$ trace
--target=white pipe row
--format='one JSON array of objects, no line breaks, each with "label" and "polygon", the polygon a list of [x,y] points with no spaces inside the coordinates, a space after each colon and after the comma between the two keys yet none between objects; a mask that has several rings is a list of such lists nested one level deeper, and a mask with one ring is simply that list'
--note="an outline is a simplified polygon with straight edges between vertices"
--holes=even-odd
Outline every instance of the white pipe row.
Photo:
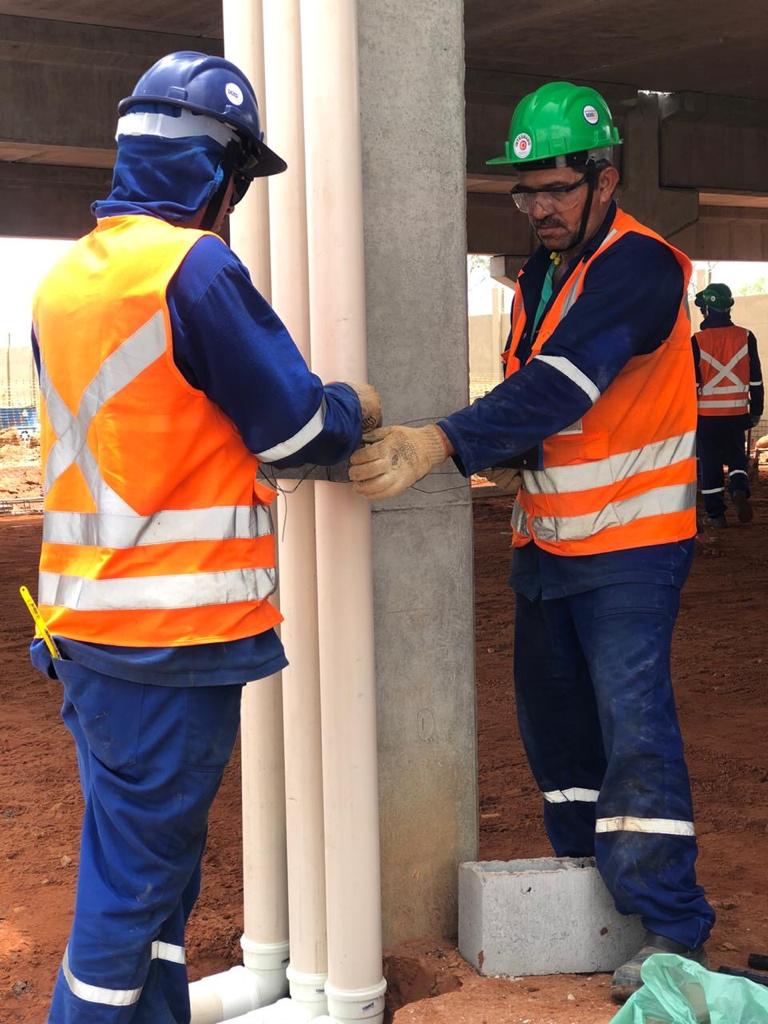
[{"label": "white pipe row", "polygon": [[[346,485],[304,483],[290,498],[288,518],[278,535],[284,641],[291,665],[280,676],[250,684],[244,691],[242,724],[245,965],[191,984],[192,1024],[306,1024],[344,1024],[363,1021],[382,1024],[385,986],[382,969],[370,510]],[[249,267],[255,284],[272,301],[308,361],[311,323],[313,369],[325,380],[366,380],[362,181],[358,88],[356,0],[224,0],[225,52],[250,78],[270,120],[269,143],[290,164],[286,175],[256,181],[231,225],[232,246]],[[286,968],[290,927],[290,967]]]}]

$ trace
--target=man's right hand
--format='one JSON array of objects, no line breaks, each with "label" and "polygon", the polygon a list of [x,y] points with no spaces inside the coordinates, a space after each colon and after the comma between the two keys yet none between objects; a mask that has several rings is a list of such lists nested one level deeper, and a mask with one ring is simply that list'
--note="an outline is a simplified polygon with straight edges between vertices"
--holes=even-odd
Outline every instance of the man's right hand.
[{"label": "man's right hand", "polygon": [[362,423],[362,429],[364,434],[380,426],[382,422],[382,415],[381,400],[376,388],[367,383],[343,382],[349,387],[353,389],[357,395],[361,407]]}]

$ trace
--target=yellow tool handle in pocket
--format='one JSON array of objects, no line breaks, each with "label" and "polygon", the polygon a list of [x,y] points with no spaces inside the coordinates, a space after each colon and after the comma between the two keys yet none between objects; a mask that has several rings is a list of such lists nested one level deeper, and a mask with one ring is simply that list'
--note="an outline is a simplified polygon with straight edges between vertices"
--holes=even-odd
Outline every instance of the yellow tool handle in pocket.
[{"label": "yellow tool handle in pocket", "polygon": [[19,592],[33,619],[36,628],[35,635],[38,638],[42,638],[45,643],[48,650],[53,658],[60,658],[60,653],[51,635],[39,610],[27,587],[22,585]]}]

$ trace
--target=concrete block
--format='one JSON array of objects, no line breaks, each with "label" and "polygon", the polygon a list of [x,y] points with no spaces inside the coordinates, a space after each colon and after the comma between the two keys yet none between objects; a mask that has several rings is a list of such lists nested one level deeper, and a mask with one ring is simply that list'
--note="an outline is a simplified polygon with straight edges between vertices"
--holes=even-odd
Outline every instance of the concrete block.
[{"label": "concrete block", "polygon": [[459,868],[459,949],[463,957],[485,975],[515,976],[612,971],[641,947],[644,931],[639,918],[620,915],[591,858],[541,858],[528,860],[462,863]]}]

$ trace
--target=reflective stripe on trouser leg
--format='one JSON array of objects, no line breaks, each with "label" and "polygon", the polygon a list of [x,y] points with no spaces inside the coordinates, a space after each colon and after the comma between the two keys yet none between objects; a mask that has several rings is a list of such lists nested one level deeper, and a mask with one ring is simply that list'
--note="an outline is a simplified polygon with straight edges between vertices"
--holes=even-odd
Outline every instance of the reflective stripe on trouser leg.
[{"label": "reflective stripe on trouser leg", "polygon": [[55,663],[66,693],[62,714],[77,743],[85,807],[74,918],[65,961],[57,981],[48,1022],[57,1024],[189,1024],[188,984],[184,959],[184,925],[199,888],[199,866],[204,846],[208,812],[230,754],[239,722],[240,686],[181,688],[143,685],[104,676],[67,661]]},{"label": "reflective stripe on trouser leg", "polygon": [[621,913],[640,913],[645,928],[691,947],[698,947],[707,937],[715,916],[694,876],[697,848],[694,834],[689,783],[672,689],[669,666],[671,637],[679,605],[679,591],[671,586],[624,582],[567,598],[597,698],[608,764],[597,804],[595,849],[598,867]]},{"label": "reflective stripe on trouser leg", "polygon": [[549,839],[557,856],[591,856],[594,852],[595,804],[605,768],[598,714],[586,665],[564,600],[530,601],[518,592],[516,597],[515,642],[515,678],[518,724],[531,769],[544,798],[544,821]]}]

